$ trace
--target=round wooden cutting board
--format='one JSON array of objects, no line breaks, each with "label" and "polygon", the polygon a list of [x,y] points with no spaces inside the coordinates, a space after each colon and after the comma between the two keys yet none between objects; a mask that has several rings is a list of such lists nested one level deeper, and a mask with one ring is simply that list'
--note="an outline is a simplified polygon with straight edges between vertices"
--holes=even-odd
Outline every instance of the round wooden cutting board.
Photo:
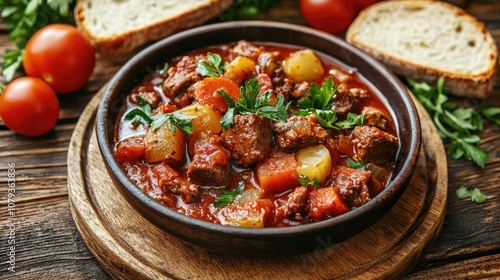
[{"label": "round wooden cutting board", "polygon": [[[447,190],[447,160],[443,145],[435,128],[425,110],[417,103],[422,125],[422,148],[415,173],[401,198],[391,210],[371,227],[342,243],[304,255],[279,257],[250,257],[232,256],[211,252],[199,247],[185,243],[155,227],[135,211],[116,190],[107,173],[95,138],[94,119],[102,90],[91,101],[83,113],[76,127],[70,143],[68,159],[68,188],[73,218],[83,239],[104,270],[117,279],[161,279],[165,278],[184,279],[341,279],[350,278],[367,279],[397,277],[408,272],[438,235],[445,217]],[[330,240],[319,240],[319,244],[328,244]]]}]

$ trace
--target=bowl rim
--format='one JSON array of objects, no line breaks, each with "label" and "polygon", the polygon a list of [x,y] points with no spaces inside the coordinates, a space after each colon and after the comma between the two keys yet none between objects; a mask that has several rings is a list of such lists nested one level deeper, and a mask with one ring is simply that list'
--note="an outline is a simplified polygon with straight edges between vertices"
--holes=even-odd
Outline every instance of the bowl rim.
[{"label": "bowl rim", "polygon": [[[140,51],[127,61],[115,74],[108,83],[102,96],[98,108],[96,118],[96,131],[98,143],[105,164],[128,193],[142,204],[159,214],[183,224],[190,224],[190,226],[214,232],[222,232],[236,236],[272,237],[295,234],[299,232],[313,232],[345,223],[354,218],[363,216],[370,212],[374,206],[378,208],[382,197],[392,196],[401,188],[403,183],[408,182],[415,168],[420,148],[420,123],[416,107],[408,89],[387,67],[361,50],[337,36],[305,26],[289,23],[260,20],[251,20],[249,21],[239,21],[215,23],[205,25],[179,32],[154,43]],[[401,159],[398,151],[398,160],[403,160],[402,169],[393,177],[388,185],[381,193],[365,204],[339,216],[308,224],[287,227],[257,228],[238,227],[212,223],[182,214],[160,203],[145,193],[133,183],[123,171],[114,156],[112,141],[108,136],[107,130],[110,126],[107,115],[109,106],[112,101],[113,91],[123,75],[129,71],[131,67],[145,58],[148,54],[186,37],[190,37],[207,32],[217,31],[221,29],[244,28],[246,27],[287,29],[295,32],[308,34],[337,44],[340,48],[347,49],[375,68],[379,69],[380,75],[390,83],[399,92],[405,108],[409,109],[411,134],[410,153],[407,158]],[[126,93],[119,93],[116,98],[124,95]],[[141,209],[134,209],[140,212]]]}]

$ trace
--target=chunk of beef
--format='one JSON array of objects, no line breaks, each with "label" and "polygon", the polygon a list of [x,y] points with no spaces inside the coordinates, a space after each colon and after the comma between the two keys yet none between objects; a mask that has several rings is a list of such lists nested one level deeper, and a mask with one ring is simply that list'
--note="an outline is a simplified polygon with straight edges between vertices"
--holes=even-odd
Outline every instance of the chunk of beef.
[{"label": "chunk of beef", "polygon": [[364,124],[369,126],[373,126],[378,128],[382,130],[386,130],[388,121],[387,119],[382,113],[378,111],[371,110],[366,112],[365,113],[364,120]]},{"label": "chunk of beef", "polygon": [[171,168],[168,164],[160,163],[152,168],[153,173],[158,181],[158,186],[165,192],[169,192],[177,195],[181,195],[184,202],[188,204],[195,202],[200,192],[200,187],[196,184],[190,182],[184,178],[180,177],[177,171]]},{"label": "chunk of beef", "polygon": [[135,93],[134,93],[129,96],[129,101],[134,104],[139,105],[139,103],[137,100],[137,96],[138,96],[146,101],[151,105],[153,109],[157,107],[161,101],[161,97],[160,96],[157,92],[153,91],[140,91]]},{"label": "chunk of beef", "polygon": [[258,58],[262,51],[260,48],[254,45],[249,42],[244,40],[240,40],[232,50],[233,55],[234,57],[241,56],[247,57],[255,61],[257,61]]},{"label": "chunk of beef", "polygon": [[257,65],[256,69],[259,74],[267,74],[271,76],[272,76],[279,67],[281,67],[280,63],[275,59],[275,55],[273,53],[269,52],[262,52],[258,57],[257,61]]},{"label": "chunk of beef", "polygon": [[349,88],[344,84],[339,85],[335,95],[333,99],[332,109],[335,110],[338,116],[342,117],[346,116],[349,111],[354,113],[359,109],[360,105],[360,101],[369,97],[367,90],[359,88]]},{"label": "chunk of beef", "polygon": [[273,142],[271,126],[268,119],[252,114],[245,115],[235,115],[232,127],[222,132],[223,144],[229,150],[233,159],[241,166],[248,167],[267,158],[271,151]]},{"label": "chunk of beef", "polygon": [[201,76],[196,70],[197,66],[196,63],[196,59],[190,56],[183,56],[177,64],[168,69],[168,76],[163,85],[163,90],[167,97],[174,99],[178,95],[182,93],[192,84],[200,80],[201,80]]},{"label": "chunk of beef", "polygon": [[201,185],[224,185],[229,175],[230,165],[230,153],[222,145],[222,139],[216,135],[208,135],[203,133],[193,139],[195,139],[190,152],[193,154],[191,163],[189,165],[187,171],[188,181]]},{"label": "chunk of beef", "polygon": [[334,187],[338,188],[343,199],[346,204],[352,207],[358,207],[366,203],[371,200],[370,193],[369,183],[372,175],[371,171],[366,170],[354,169],[349,167],[341,166],[335,172],[337,175],[334,180]]},{"label": "chunk of beef", "polygon": [[328,136],[328,132],[324,128],[319,125],[314,117],[310,116],[305,117],[301,116],[295,116],[295,115],[288,118],[287,122],[276,122],[274,126],[276,143],[279,149],[288,152],[315,145],[325,142]]},{"label": "chunk of beef", "polygon": [[358,157],[366,162],[381,163],[389,162],[395,159],[398,148],[398,138],[376,127],[364,125],[362,126],[358,126],[353,130],[352,135],[353,142],[355,146],[356,152]]},{"label": "chunk of beef", "polygon": [[295,85],[293,90],[291,94],[292,97],[296,99],[299,99],[310,96],[309,95],[310,82],[305,81]]},{"label": "chunk of beef", "polygon": [[286,202],[282,205],[275,211],[280,211],[284,217],[294,217],[300,219],[305,207],[308,195],[308,191],[306,187],[300,186],[294,189],[291,193],[287,195]]}]

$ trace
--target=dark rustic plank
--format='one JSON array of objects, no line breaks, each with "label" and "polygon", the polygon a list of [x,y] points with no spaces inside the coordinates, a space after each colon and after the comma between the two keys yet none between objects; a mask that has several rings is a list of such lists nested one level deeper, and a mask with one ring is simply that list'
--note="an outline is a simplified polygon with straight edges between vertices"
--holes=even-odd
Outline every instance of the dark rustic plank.
[{"label": "dark rustic plank", "polygon": [[[106,275],[99,267],[81,239],[72,219],[69,209],[69,202],[66,196],[16,203],[16,217],[10,217],[9,221],[15,223],[16,239],[15,255],[16,259],[16,273],[7,272],[5,265],[0,271],[0,279],[105,279]],[[0,237],[0,247],[2,264],[6,264],[4,252],[8,252],[7,245],[7,235],[3,234]],[[2,222],[0,228],[3,233],[9,230],[7,224]],[[1,214],[3,221],[5,213],[3,210]]]}]

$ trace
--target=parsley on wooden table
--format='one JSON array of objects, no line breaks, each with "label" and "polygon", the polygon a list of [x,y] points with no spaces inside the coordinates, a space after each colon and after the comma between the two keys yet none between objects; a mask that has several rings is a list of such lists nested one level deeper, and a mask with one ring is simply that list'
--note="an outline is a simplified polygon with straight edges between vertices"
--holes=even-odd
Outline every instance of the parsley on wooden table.
[{"label": "parsley on wooden table", "polygon": [[234,0],[232,5],[221,14],[221,20],[225,21],[242,20],[258,19],[261,14],[273,6],[278,0]]},{"label": "parsley on wooden table", "polygon": [[130,120],[134,123],[142,123],[150,126],[153,131],[157,129],[165,123],[174,136],[176,132],[175,127],[179,128],[182,132],[188,136],[192,134],[194,127],[191,120],[197,117],[193,116],[189,116],[181,113],[175,112],[163,114],[153,114],[153,112],[151,104],[140,96],[136,96],[136,99],[139,104],[140,108],[135,108],[133,109],[125,115],[125,119]]},{"label": "parsley on wooden table", "polygon": [[473,162],[481,168],[485,168],[485,163],[488,159],[488,154],[478,145],[481,139],[477,133],[483,130],[483,117],[499,125],[500,125],[500,108],[487,106],[479,108],[479,111],[472,108],[464,108],[452,102],[448,101],[448,97],[444,91],[444,79],[442,76],[438,81],[436,86],[431,86],[425,82],[419,83],[412,80],[408,81],[411,90],[429,114],[437,128],[441,138],[449,140],[450,144],[446,153],[456,160],[463,157]]},{"label": "parsley on wooden table", "polygon": [[0,0],[0,6],[2,21],[7,25],[9,32],[8,40],[15,44],[17,49],[7,50],[3,56],[3,65],[2,74],[7,82],[11,81],[18,69],[21,69],[24,52],[24,47],[33,34],[39,29],[44,26],[53,23],[66,23],[73,24],[73,17],[71,12],[74,4],[74,0]]},{"label": "parsley on wooden table", "polygon": [[360,125],[364,123],[364,114],[359,115],[349,112],[346,119],[342,121],[338,121],[336,113],[332,108],[333,99],[339,86],[334,84],[331,76],[326,81],[322,83],[321,87],[315,83],[311,83],[309,90],[309,96],[301,99],[299,102],[300,109],[295,112],[295,115],[304,116],[313,115],[321,126],[328,129],[348,129],[353,128],[357,125]]},{"label": "parsley on wooden table", "polygon": [[288,116],[287,110],[290,103],[284,105],[284,98],[282,95],[278,95],[276,105],[269,102],[273,90],[268,90],[261,94],[260,91],[261,86],[256,78],[253,78],[245,82],[245,85],[240,88],[240,100],[236,101],[229,96],[225,91],[221,89],[217,93],[221,95],[228,105],[228,110],[223,116],[220,121],[223,128],[227,130],[234,122],[234,116],[237,114],[253,114],[277,121],[286,121]]},{"label": "parsley on wooden table", "polygon": [[470,198],[470,200],[479,204],[484,203],[486,200],[486,196],[477,188],[472,189],[469,185],[463,185],[455,191],[456,194],[459,199],[465,199]]}]

